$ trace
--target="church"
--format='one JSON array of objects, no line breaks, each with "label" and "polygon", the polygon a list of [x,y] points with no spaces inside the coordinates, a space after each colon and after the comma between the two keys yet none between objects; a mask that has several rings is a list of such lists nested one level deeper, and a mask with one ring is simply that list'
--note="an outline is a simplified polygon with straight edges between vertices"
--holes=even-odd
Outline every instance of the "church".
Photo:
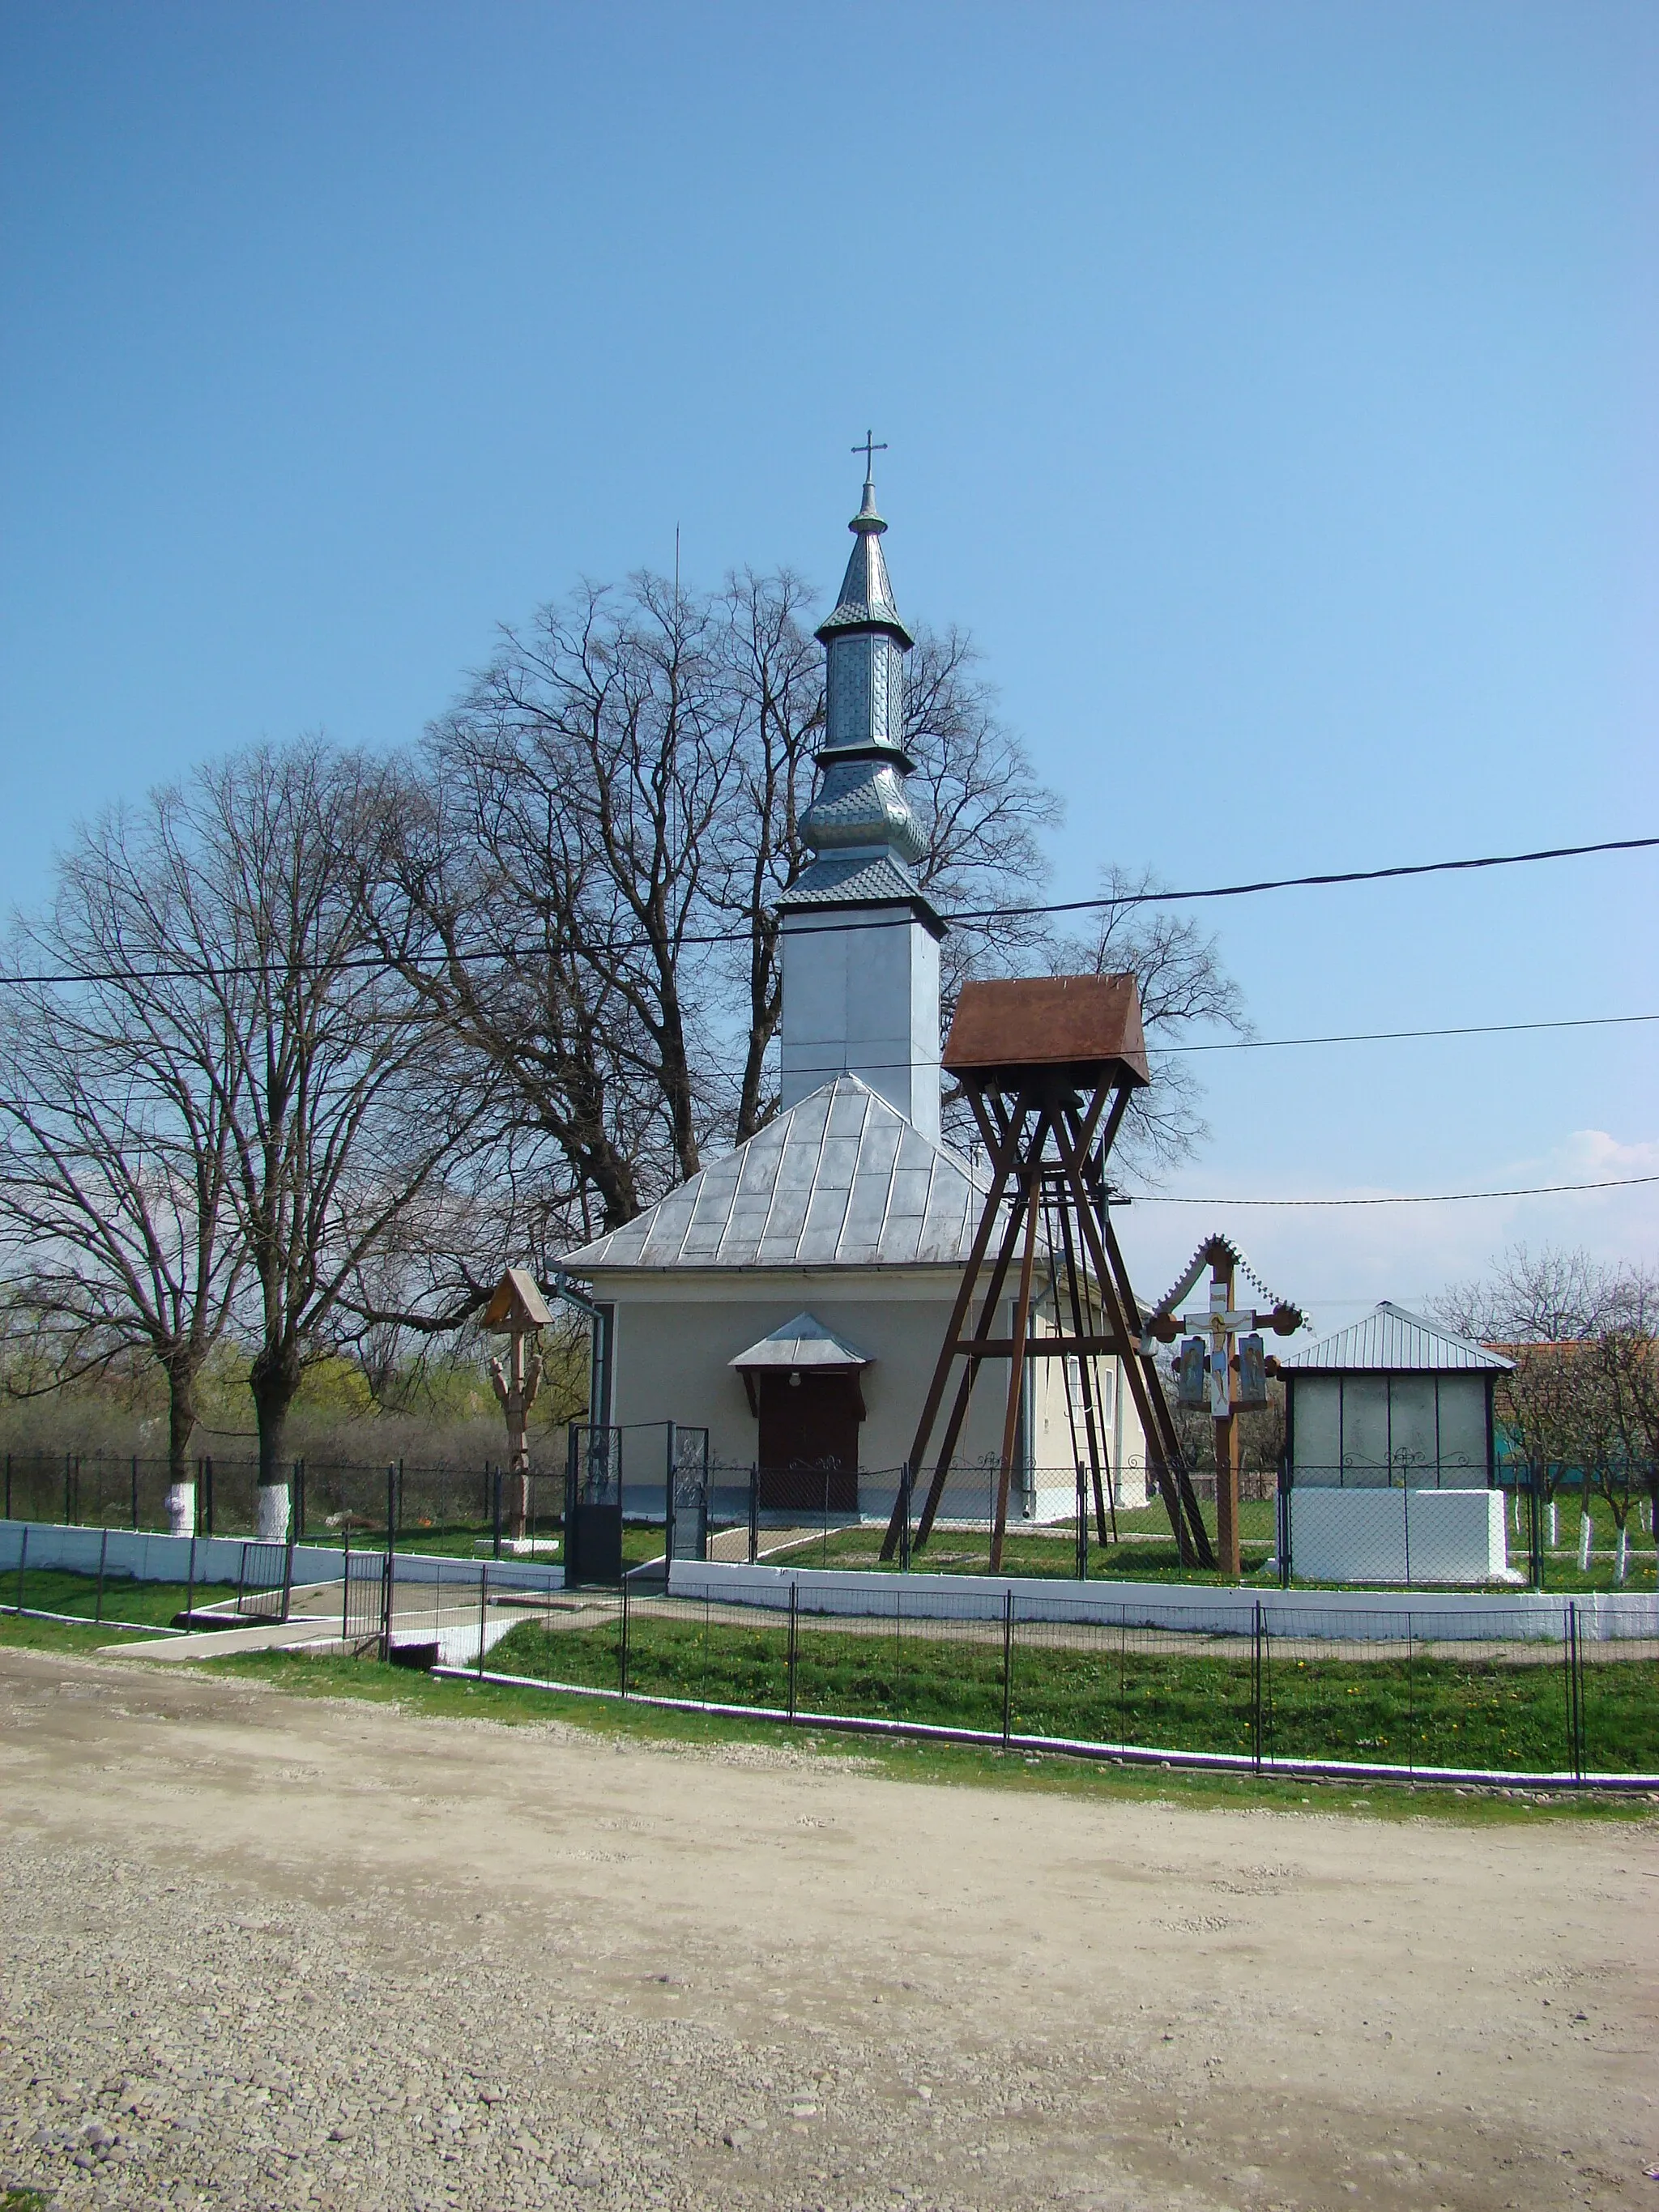
[{"label": "church", "polygon": [[[708,1431],[711,1468],[760,1471],[761,1506],[772,1513],[816,1507],[886,1518],[983,1206],[984,1175],[941,1140],[940,945],[946,927],[920,887],[927,834],[908,798],[903,738],[905,660],[914,641],[897,611],[880,540],[886,529],[867,475],[840,597],[817,634],[826,652],[826,726],[813,801],[800,826],[813,860],[783,902],[781,1111],[762,1131],[627,1224],[566,1256],[563,1272],[592,1285],[608,1351],[595,1364],[594,1424],[628,1432],[669,1422]],[[1021,1398],[1012,1510],[1028,1522],[1071,1515],[1081,1431],[1081,1381],[1070,1360],[1029,1362]],[[1000,1453],[1008,1362],[986,1361],[941,1508],[946,1517],[983,1517]],[[1145,1500],[1145,1439],[1115,1359],[1101,1359],[1097,1380],[1118,1502]],[[1036,1328],[1052,1328],[1053,1285],[1036,1305]]]}]

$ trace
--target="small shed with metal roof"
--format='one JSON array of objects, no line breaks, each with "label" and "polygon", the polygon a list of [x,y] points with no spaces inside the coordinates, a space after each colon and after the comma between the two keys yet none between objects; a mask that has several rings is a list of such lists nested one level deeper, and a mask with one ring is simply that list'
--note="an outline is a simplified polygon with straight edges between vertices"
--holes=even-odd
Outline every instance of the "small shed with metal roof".
[{"label": "small shed with metal roof", "polygon": [[1497,1489],[1493,1395],[1497,1380],[1512,1363],[1430,1318],[1386,1301],[1360,1321],[1279,1358],[1287,1398],[1281,1540],[1297,1576],[1315,1580],[1472,1583],[1509,1580],[1502,1495]]}]

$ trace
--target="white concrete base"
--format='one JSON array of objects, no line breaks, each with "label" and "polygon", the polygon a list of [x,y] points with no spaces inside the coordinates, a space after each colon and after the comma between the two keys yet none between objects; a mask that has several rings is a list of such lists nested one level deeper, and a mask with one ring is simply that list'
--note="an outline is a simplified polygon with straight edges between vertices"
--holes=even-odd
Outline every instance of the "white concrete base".
[{"label": "white concrete base", "polygon": [[1293,1488],[1291,1494],[1291,1571],[1297,1581],[1365,1583],[1374,1585],[1519,1583],[1525,1578],[1508,1566],[1503,1492],[1489,1489],[1432,1490],[1308,1486]]},{"label": "white concrete base", "polygon": [[290,1511],[290,1494],[287,1484],[258,1486],[258,1539],[262,1541],[284,1542],[288,1535]]},{"label": "white concrete base", "polygon": [[194,1533],[196,1518],[196,1484],[192,1481],[172,1485],[166,1492],[165,1507],[168,1518],[168,1532],[174,1536],[188,1537]]}]

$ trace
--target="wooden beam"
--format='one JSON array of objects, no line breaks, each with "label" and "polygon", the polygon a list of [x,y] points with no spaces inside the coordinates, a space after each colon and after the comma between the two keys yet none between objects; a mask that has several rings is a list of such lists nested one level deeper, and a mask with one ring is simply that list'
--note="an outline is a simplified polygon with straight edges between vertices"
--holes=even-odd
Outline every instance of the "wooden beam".
[{"label": "wooden beam", "polygon": [[[1012,1134],[1002,1146],[991,1148],[992,1179],[947,1327],[945,1343],[930,1383],[908,1463],[914,1472],[921,1468],[948,1377],[953,1347],[973,1296],[974,1288],[994,1228],[996,1215],[1018,1148]],[[902,1485],[879,1555],[884,1561],[890,1559],[897,1547],[907,1502]],[[926,1523],[931,1528],[932,1514],[925,1514]],[[1028,1094],[1021,1092],[1022,1105]]]},{"label": "wooden beam", "polygon": [[1036,1171],[1029,1177],[1025,1197],[1025,1236],[1015,1312],[1009,1389],[1005,1419],[989,1560],[990,1572],[1000,1571],[1012,1462],[1025,1370],[1024,1350],[1029,1322],[1037,1218],[1039,1208],[1041,1145],[1038,1141],[1031,1164]]},{"label": "wooden beam", "polygon": [[[1067,1336],[1028,1336],[1024,1354],[1029,1358],[1112,1355],[1127,1358],[1136,1348],[1121,1338],[1109,1335]],[[1010,1338],[959,1340],[954,1348],[958,1354],[975,1359],[1009,1358],[1014,1356],[1015,1339]]]}]

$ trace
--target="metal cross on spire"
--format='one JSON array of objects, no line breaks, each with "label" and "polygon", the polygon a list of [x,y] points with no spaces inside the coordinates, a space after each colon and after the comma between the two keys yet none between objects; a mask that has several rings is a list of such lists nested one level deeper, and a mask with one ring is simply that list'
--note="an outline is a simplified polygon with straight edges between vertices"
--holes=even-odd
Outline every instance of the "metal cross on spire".
[{"label": "metal cross on spire", "polygon": [[867,429],[866,441],[851,449],[854,453],[864,452],[866,461],[866,483],[872,481],[872,458],[874,451],[888,449],[886,441],[874,441],[872,433]]}]

